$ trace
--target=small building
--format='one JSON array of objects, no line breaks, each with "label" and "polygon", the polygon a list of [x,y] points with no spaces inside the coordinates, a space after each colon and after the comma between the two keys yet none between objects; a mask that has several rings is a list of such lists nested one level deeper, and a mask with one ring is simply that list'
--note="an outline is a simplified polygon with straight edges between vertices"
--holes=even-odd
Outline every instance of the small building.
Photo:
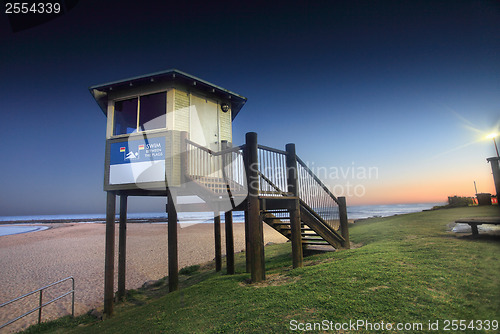
[{"label": "small building", "polygon": [[165,190],[166,184],[173,186],[181,186],[181,155],[180,138],[182,132],[186,132],[189,140],[212,151],[220,151],[222,142],[232,143],[232,120],[237,116],[247,99],[235,93],[180,71],[174,69],[93,86],[89,90],[107,118],[105,173],[104,190]]}]

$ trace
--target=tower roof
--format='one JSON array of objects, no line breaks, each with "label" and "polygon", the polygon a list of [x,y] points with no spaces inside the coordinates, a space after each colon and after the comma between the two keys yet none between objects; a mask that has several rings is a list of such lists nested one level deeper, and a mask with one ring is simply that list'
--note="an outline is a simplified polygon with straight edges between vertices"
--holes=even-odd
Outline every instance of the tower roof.
[{"label": "tower roof", "polygon": [[190,86],[199,91],[205,92],[220,98],[231,101],[232,115],[233,121],[247,100],[247,98],[228,90],[191,75],[176,69],[169,69],[169,70],[157,72],[102,84],[89,87],[89,90],[104,113],[107,114],[108,93],[113,90],[118,90],[133,86],[141,86],[148,83],[155,82],[174,82]]}]

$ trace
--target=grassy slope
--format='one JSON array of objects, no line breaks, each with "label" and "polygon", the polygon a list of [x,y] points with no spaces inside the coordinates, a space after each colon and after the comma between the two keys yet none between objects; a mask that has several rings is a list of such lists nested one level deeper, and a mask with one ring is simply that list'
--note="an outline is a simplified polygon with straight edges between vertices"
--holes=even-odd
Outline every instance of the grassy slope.
[{"label": "grassy slope", "polygon": [[474,216],[491,216],[499,214],[498,207],[473,207],[419,213],[369,220],[355,224],[350,230],[352,242],[364,244],[360,248],[332,253],[316,255],[306,258],[306,267],[291,270],[290,244],[266,246],[266,261],[268,281],[276,281],[276,286],[257,287],[244,283],[250,274],[244,274],[244,258],[239,255],[237,269],[241,273],[233,276],[212,273],[202,282],[156,299],[149,300],[142,306],[118,306],[115,316],[107,320],[84,325],[67,327],[62,323],[49,326],[47,332],[96,333],[113,333],[164,332],[180,333],[201,332],[206,333],[239,332],[243,333],[288,332],[290,319],[306,322],[329,320],[336,322],[346,322],[364,319],[373,322],[421,322],[426,327],[429,320],[460,319],[472,320],[481,319],[500,320],[500,237],[479,236],[478,238],[460,237],[446,231],[447,224],[459,218]]}]

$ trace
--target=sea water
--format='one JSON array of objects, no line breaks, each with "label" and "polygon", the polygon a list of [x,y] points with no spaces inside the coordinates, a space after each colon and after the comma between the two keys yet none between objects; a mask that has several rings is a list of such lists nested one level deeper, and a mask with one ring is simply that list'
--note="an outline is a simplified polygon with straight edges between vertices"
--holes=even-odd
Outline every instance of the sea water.
[{"label": "sea water", "polygon": [[10,224],[8,225],[0,225],[0,236],[17,234],[24,233],[39,231],[44,230],[48,228],[47,226],[21,226],[14,224]]},{"label": "sea water", "polygon": [[[379,205],[347,206],[348,219],[359,219],[373,217],[383,217],[401,214],[416,212],[429,209],[437,205],[443,205],[446,203],[420,203],[416,204],[403,204]],[[26,216],[0,216],[0,222],[12,221],[25,223],[49,223],[55,220],[80,220],[80,223],[85,223],[87,219],[89,223],[105,223],[105,214],[73,214],[71,215],[48,215]],[[185,226],[200,223],[208,223],[213,222],[213,213],[209,212],[190,212],[188,213],[178,213],[179,222]],[[19,233],[23,233],[41,230],[41,226],[19,226],[15,224],[0,225],[0,236]],[[149,213],[128,213],[127,217],[131,219],[160,219],[159,223],[167,223],[167,214],[160,212],[151,212]],[[244,222],[244,213],[239,211],[233,213],[233,222]],[[224,222],[224,214],[220,219]]]}]

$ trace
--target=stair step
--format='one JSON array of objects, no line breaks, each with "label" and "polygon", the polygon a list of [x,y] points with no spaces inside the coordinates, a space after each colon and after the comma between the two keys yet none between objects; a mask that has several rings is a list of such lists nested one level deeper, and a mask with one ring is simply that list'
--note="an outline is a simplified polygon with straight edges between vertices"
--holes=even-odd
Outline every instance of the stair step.
[{"label": "stair step", "polygon": [[[308,231],[316,233],[311,229],[309,228],[301,228],[302,233],[303,232],[307,232]],[[292,229],[288,226],[284,227],[278,227],[282,230],[286,230],[290,231]],[[280,224],[273,224],[274,227],[277,227],[277,225],[282,225]]]},{"label": "stair step", "polygon": [[313,240],[324,240],[320,235],[316,234],[306,234],[304,235],[303,233],[302,239]]},{"label": "stair step", "polygon": [[305,245],[329,245],[329,243],[325,241],[321,242],[317,241],[309,241],[305,240],[307,241],[302,240],[302,244]]},{"label": "stair step", "polygon": [[266,220],[266,223],[271,224],[275,226],[287,226],[289,229],[290,223],[283,222],[279,222],[269,221]]}]

